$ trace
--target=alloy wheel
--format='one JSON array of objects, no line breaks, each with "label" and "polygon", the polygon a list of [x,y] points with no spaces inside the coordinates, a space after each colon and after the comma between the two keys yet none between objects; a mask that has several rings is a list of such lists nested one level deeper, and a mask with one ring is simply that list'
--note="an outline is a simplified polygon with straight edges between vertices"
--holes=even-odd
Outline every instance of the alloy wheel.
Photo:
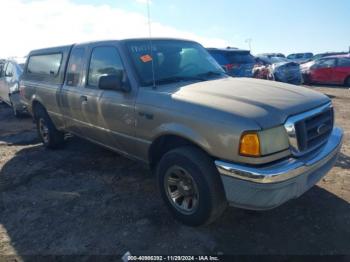
[{"label": "alloy wheel", "polygon": [[169,168],[165,175],[164,184],[165,190],[169,201],[177,210],[183,214],[191,214],[195,212],[198,206],[199,197],[199,193],[198,188],[195,182],[189,172],[182,168],[178,166],[174,166]]}]

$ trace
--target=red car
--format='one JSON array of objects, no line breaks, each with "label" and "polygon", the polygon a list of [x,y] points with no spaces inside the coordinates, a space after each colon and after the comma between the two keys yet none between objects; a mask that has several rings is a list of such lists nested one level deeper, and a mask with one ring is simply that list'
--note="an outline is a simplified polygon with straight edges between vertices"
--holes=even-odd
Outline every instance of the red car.
[{"label": "red car", "polygon": [[305,64],[301,64],[301,68],[305,83],[332,84],[338,84],[343,85],[350,86],[350,54],[342,55],[325,57]]}]

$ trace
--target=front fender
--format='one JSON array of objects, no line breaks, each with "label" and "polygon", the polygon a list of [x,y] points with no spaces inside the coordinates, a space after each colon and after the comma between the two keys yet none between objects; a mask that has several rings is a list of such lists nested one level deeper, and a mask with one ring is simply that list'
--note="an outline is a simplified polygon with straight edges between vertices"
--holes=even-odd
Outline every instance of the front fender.
[{"label": "front fender", "polygon": [[162,136],[171,135],[178,136],[185,139],[190,141],[198,146],[208,153],[212,150],[211,149],[210,145],[206,139],[197,132],[191,128],[182,124],[178,123],[164,123],[157,127],[154,133],[158,134],[152,138],[152,141],[157,141],[155,140]]}]

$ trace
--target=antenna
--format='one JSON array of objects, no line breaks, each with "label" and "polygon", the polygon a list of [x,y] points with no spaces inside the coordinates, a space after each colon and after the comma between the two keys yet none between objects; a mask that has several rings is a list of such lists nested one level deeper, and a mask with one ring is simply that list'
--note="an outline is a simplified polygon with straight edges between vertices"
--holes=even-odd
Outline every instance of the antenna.
[{"label": "antenna", "polygon": [[155,75],[154,67],[153,52],[152,38],[151,23],[151,19],[150,4],[150,0],[147,0],[147,14],[148,20],[149,38],[151,52],[151,56],[152,60],[151,59],[152,73],[153,86],[154,90],[156,88]]}]

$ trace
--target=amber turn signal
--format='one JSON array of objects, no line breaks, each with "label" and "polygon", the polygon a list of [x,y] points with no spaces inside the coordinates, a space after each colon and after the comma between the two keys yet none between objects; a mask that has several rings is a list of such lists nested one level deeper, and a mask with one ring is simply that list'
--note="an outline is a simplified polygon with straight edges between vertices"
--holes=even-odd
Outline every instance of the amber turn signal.
[{"label": "amber turn signal", "polygon": [[240,142],[240,154],[244,156],[257,157],[261,156],[260,149],[260,144],[259,137],[257,133],[246,133],[242,135]]}]

